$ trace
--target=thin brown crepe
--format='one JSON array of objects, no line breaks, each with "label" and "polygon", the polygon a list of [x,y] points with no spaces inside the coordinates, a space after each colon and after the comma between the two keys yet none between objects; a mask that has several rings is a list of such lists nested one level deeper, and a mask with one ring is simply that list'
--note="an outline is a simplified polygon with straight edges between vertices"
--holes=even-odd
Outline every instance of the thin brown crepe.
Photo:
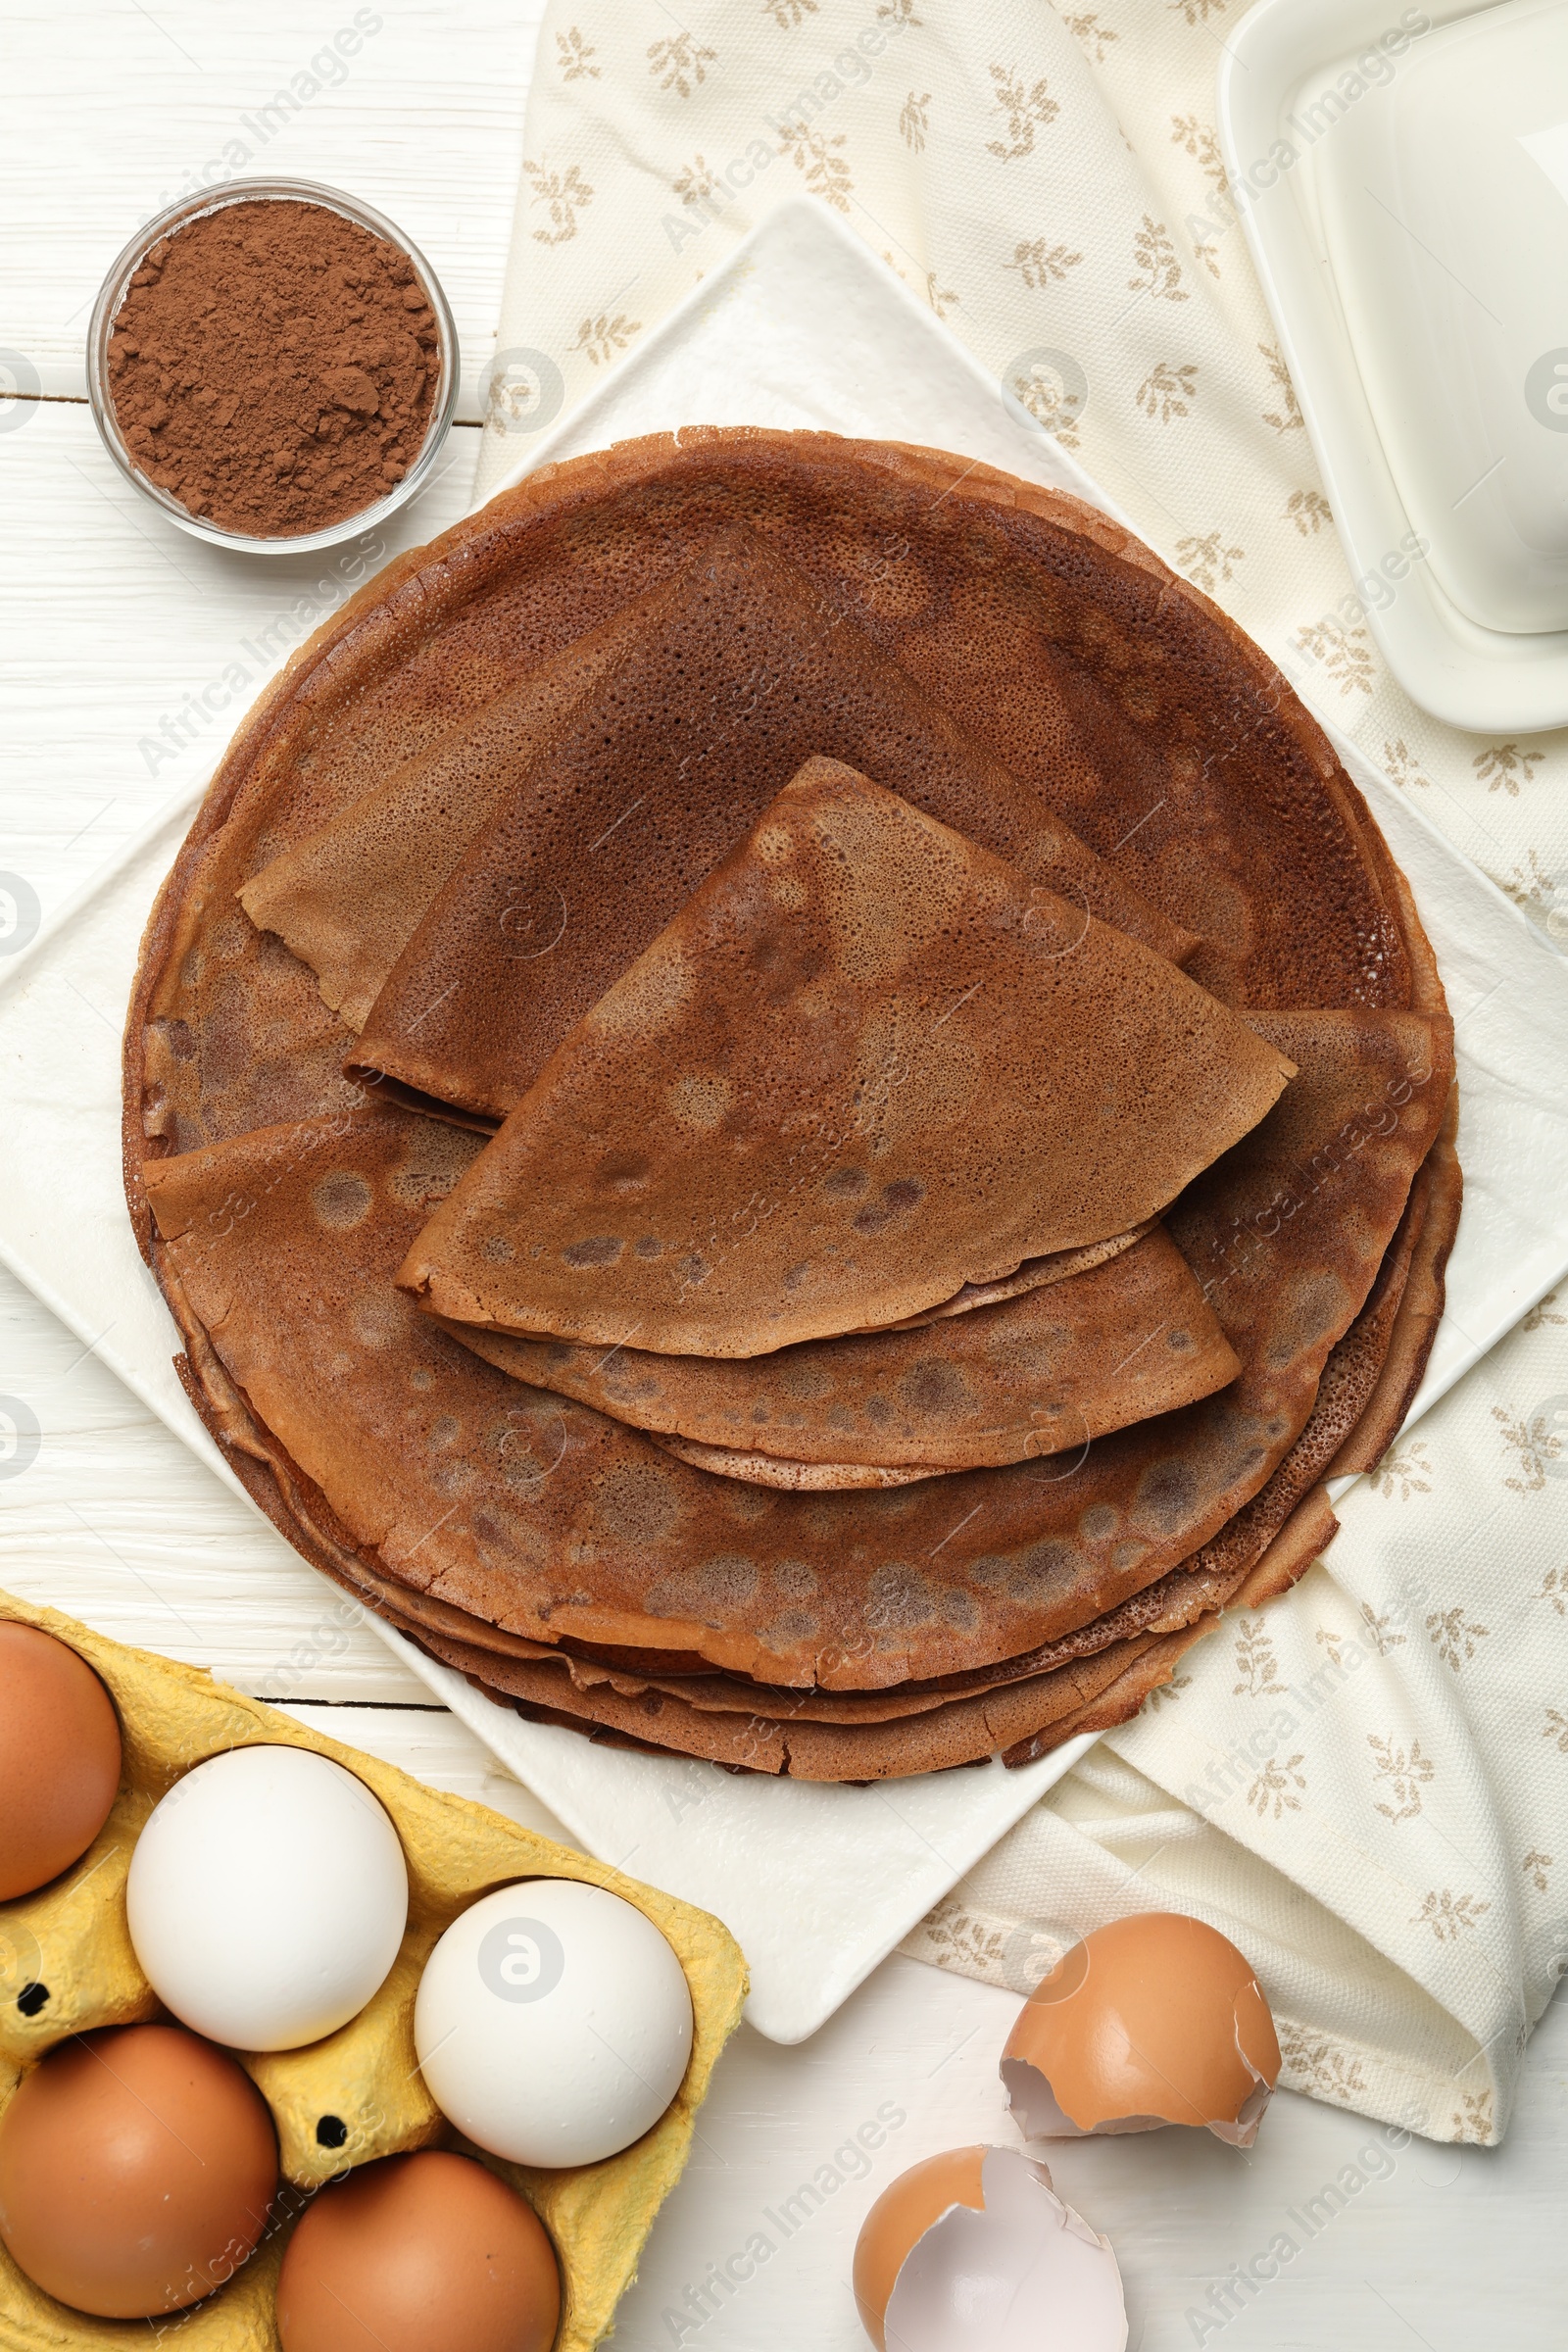
[{"label": "thin brown crepe", "polygon": [[[258,1501],[305,1555],[377,1604],[453,1614],[458,1636],[594,1654],[620,1673],[736,1678],[904,1705],[911,1681],[1012,1676],[1021,1656],[1100,1655],[1112,1620],[1145,1642],[1109,1685],[1038,1735],[1054,1739],[1130,1713],[1194,1631],[1159,1632],[1173,1608],[1208,1608],[1326,1426],[1348,1466],[1396,1423],[1421,1373],[1458,1206],[1457,1179],[1435,1188],[1407,1297],[1391,1330],[1369,1307],[1317,1370],[1319,1345],[1371,1254],[1389,1196],[1415,1163],[1422,1086],[1400,1107],[1402,1134],[1380,1135],[1395,1068],[1368,1045],[1344,1075],[1338,1126],[1325,1093],[1316,1172],[1223,1190],[1224,1162],[1196,1188],[1220,1318],[1248,1368],[1227,1396],[1230,1436],[1206,1403],[1097,1442],[1073,1480],[1050,1493],[1027,1463],[870,1495],[776,1495],[688,1469],[568,1400],[539,1434],[540,1479],[569,1419],[574,1446],[532,1508],[517,1509],[529,1421],[505,1417],[520,1391],[466,1356],[461,1376],[388,1313],[392,1263],[420,1213],[372,1185],[397,1224],[374,1248],[366,1223],[333,1237],[294,1200],[293,1233],[321,1247],[270,1252],[280,1283],[219,1335],[274,1397],[301,1361],[307,1373],[275,1428],[234,1383],[151,1227],[143,1167],[263,1127],[340,1126],[366,1098],[341,1075],[356,1040],[276,932],[256,930],[235,898],[265,867],[645,593],[671,581],[740,523],[842,616],[847,643],[875,642],[1135,887],[1199,944],[1186,968],[1227,1004],[1430,1015],[1436,1091],[1449,1056],[1443,992],[1402,879],[1330,745],[1257,647],[1129,533],[1074,500],[938,453],[812,435],[692,427],[542,470],[434,545],[398,560],[304,646],[255,708],[221,766],[149,924],[125,1039],[125,1175],[132,1219],[186,1336],[181,1376]],[[1293,1328],[1267,1304],[1267,1284],[1310,1290],[1314,1271],[1334,1278]],[[916,1747],[893,1718],[875,1772],[920,1769]],[[312,1332],[287,1282],[298,1263],[319,1318]],[[1281,1434],[1316,1395],[1308,1423],[1270,1471]],[[1242,1589],[1250,1606],[1267,1593],[1270,1550]],[[301,1464],[319,1459],[352,1528]],[[365,1532],[379,1523],[394,1542],[396,1575]],[[493,1406],[499,1459],[476,1444]],[[576,1716],[592,1737],[633,1739]]]},{"label": "thin brown crepe", "polygon": [[1152,1219],[1102,1241],[1025,1261],[1014,1273],[991,1282],[966,1284],[954,1297],[924,1311],[875,1328],[889,1331],[924,1328],[930,1324],[997,1303],[1102,1264],[1132,1247],[1153,1228]]},{"label": "thin brown crepe", "polygon": [[678,1436],[657,1435],[652,1441],[662,1450],[708,1474],[799,1493],[832,1493],[893,1488],[910,1485],[925,1479],[955,1474],[963,1465],[875,1465],[828,1460],[806,1462],[750,1449],[716,1446]]},{"label": "thin brown crepe", "polygon": [[541,1342],[446,1322],[453,1337],[513,1377],[580,1400],[635,1428],[797,1465],[965,1468],[1056,1454],[1105,1433],[1196,1400],[1228,1383],[1241,1369],[1195,1279],[1169,1238],[1157,1227],[1131,1250],[1063,1281],[931,1326],[809,1343],[752,1359],[715,1359]]},{"label": "thin brown crepe", "polygon": [[[804,760],[818,754],[841,758],[1070,900],[1177,962],[1194,953],[1198,940],[1149,904],[1054,818],[1043,797],[1022,787],[789,564],[742,530],[722,532],[684,574],[639,606],[629,645],[530,767],[524,760],[476,821],[467,854],[436,895],[366,1017],[353,1063],[415,1094],[498,1119],[514,1108],[563,1037],[680,908],[691,891],[738,842]],[[272,905],[292,945],[313,960],[312,938],[286,926],[290,886],[302,865],[353,890],[335,851],[308,842],[281,867],[280,906],[270,895],[271,868],[245,897],[253,914]],[[519,735],[481,724],[472,732],[515,762]],[[431,789],[409,776],[389,788],[395,807]],[[454,765],[444,744],[431,767],[442,784]],[[361,828],[354,842],[370,851],[374,836]]]},{"label": "thin brown crepe", "polygon": [[427,908],[503,795],[515,790],[567,725],[577,705],[662,617],[674,592],[668,587],[648,592],[554,656],[439,738],[436,745],[406,760],[318,830],[274,858],[236,895],[257,927],[279,934],[289,949],[315,971],[322,999],[357,1032]]},{"label": "thin brown crepe", "polygon": [[675,1354],[738,1357],[909,1317],[1039,1255],[1102,1240],[1156,1214],[1275,1102],[1294,1066],[1172,965],[847,766],[810,760],[665,928],[567,1035],[499,1136],[422,1232],[399,1278],[437,1313],[468,1323]]},{"label": "thin brown crepe", "polygon": [[1307,1420],[1330,1349],[1361,1309],[1442,1116],[1452,1063],[1441,1025],[1413,1014],[1253,1015],[1300,1066],[1275,1110],[1182,1198],[1168,1229],[1200,1279],[1244,1370],[1216,1396],[1094,1442],[1083,1458],[968,1472],[885,1493],[797,1495],[703,1475],[583,1404],[508,1379],[450,1341],[392,1281],[411,1239],[479,1146],[460,1130],[391,1109],[265,1131],[145,1170],[161,1232],[160,1270],[187,1330],[203,1332],[275,1450],[318,1488],[350,1545],[369,1549],[373,1570],[534,1641],[579,1640],[683,1651],[763,1682],[866,1690],[1015,1657],[1114,1608],[1212,1540],[1276,1471]]}]

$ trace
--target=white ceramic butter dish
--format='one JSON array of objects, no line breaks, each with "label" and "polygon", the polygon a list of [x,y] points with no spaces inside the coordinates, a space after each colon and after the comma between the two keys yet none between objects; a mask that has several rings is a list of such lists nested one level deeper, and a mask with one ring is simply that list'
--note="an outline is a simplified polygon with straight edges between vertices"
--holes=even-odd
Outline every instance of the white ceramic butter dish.
[{"label": "white ceramic butter dish", "polygon": [[[1472,730],[1525,732],[1568,722],[1568,0],[1505,0],[1502,6],[1389,9],[1389,0],[1261,0],[1234,34],[1219,71],[1219,121],[1232,184],[1353,574],[1382,653],[1410,696],[1440,717]],[[1414,567],[1389,560],[1415,543],[1427,558]]]}]

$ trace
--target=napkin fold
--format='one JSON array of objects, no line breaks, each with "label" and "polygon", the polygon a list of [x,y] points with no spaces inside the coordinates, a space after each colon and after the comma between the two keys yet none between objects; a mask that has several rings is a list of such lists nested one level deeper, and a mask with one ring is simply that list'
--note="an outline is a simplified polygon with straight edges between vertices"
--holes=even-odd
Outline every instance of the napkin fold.
[{"label": "napkin fold", "polygon": [[[1558,944],[1568,942],[1567,734],[1483,741],[1418,711],[1385,670],[1351,582],[1227,183],[1214,122],[1215,66],[1240,8],[1225,0],[1114,0],[1082,12],[1012,0],[689,0],[679,20],[656,0],[553,0],[542,26],[478,487],[483,493],[771,209],[804,192],[836,211],[1118,501],[1164,559],[1232,612],[1317,709],[1344,729]],[[1106,1737],[905,1942],[915,1957],[1026,1992],[1075,1936],[1129,1910],[1174,1908],[1210,1920],[1249,1953],[1276,2009],[1289,2086],[1439,2138],[1492,2144],[1503,2135],[1527,2035],[1568,1963],[1568,1307],[1548,1298],[1339,1504],[1343,1530],[1324,1561],[1261,1615],[1228,1614],[1135,1723]],[[1413,45],[1432,27],[1414,8],[1396,21]]]}]

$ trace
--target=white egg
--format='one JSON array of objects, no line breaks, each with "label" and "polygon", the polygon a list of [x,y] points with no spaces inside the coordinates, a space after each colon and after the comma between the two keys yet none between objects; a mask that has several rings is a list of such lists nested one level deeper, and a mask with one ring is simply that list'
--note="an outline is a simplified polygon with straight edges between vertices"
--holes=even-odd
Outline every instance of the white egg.
[{"label": "white egg", "polygon": [[614,2154],[653,2128],[685,2077],[693,2036],[692,2006],[684,1973],[668,1942],[641,1910],[603,1889],[567,1880],[540,1880],[515,1884],[481,1899],[449,1927],[426,1963],[416,1999],[414,2035],[425,2082],[441,2111],[480,2148],[516,2162],[554,2167],[593,2163]]},{"label": "white egg", "polygon": [[258,2052],[298,2047],[335,2031],[361,2010],[383,1983],[398,1952],[407,1921],[409,1881],[399,1838],[384,1808],[357,1778],[326,1757],[282,1745],[257,1745],[224,1752],[190,1771],[160,1802],[141,1833],[131,1859],[126,1891],[129,1934],[140,1965],[165,2005],[186,2026],[218,2042]]}]

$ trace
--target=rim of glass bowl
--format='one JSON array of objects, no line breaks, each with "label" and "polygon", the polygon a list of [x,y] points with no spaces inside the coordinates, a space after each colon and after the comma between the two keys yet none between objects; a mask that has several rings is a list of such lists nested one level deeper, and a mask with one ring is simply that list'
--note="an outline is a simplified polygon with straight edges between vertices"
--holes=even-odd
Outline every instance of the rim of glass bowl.
[{"label": "rim of glass bowl", "polygon": [[[170,205],[147,221],[112,264],[96,298],[87,334],[86,358],[89,401],[100,437],[121,473],[175,525],[210,544],[243,554],[283,555],[319,551],[374,529],[409,502],[428,480],[451,425],[459,386],[460,359],[456,325],[441,283],[420,250],[385,216],[360,200],[324,184],[294,178],[256,178],[229,182],[220,191],[204,191]],[[238,203],[290,200],[321,205],[394,246],[414,267],[437,320],[439,367],[435,396],[423,443],[405,476],[386,496],[320,530],[260,537],[227,530],[192,513],[138,469],[118,428],[109,383],[108,349],[112,326],[133,274],[154,245],[194,220]]]}]

